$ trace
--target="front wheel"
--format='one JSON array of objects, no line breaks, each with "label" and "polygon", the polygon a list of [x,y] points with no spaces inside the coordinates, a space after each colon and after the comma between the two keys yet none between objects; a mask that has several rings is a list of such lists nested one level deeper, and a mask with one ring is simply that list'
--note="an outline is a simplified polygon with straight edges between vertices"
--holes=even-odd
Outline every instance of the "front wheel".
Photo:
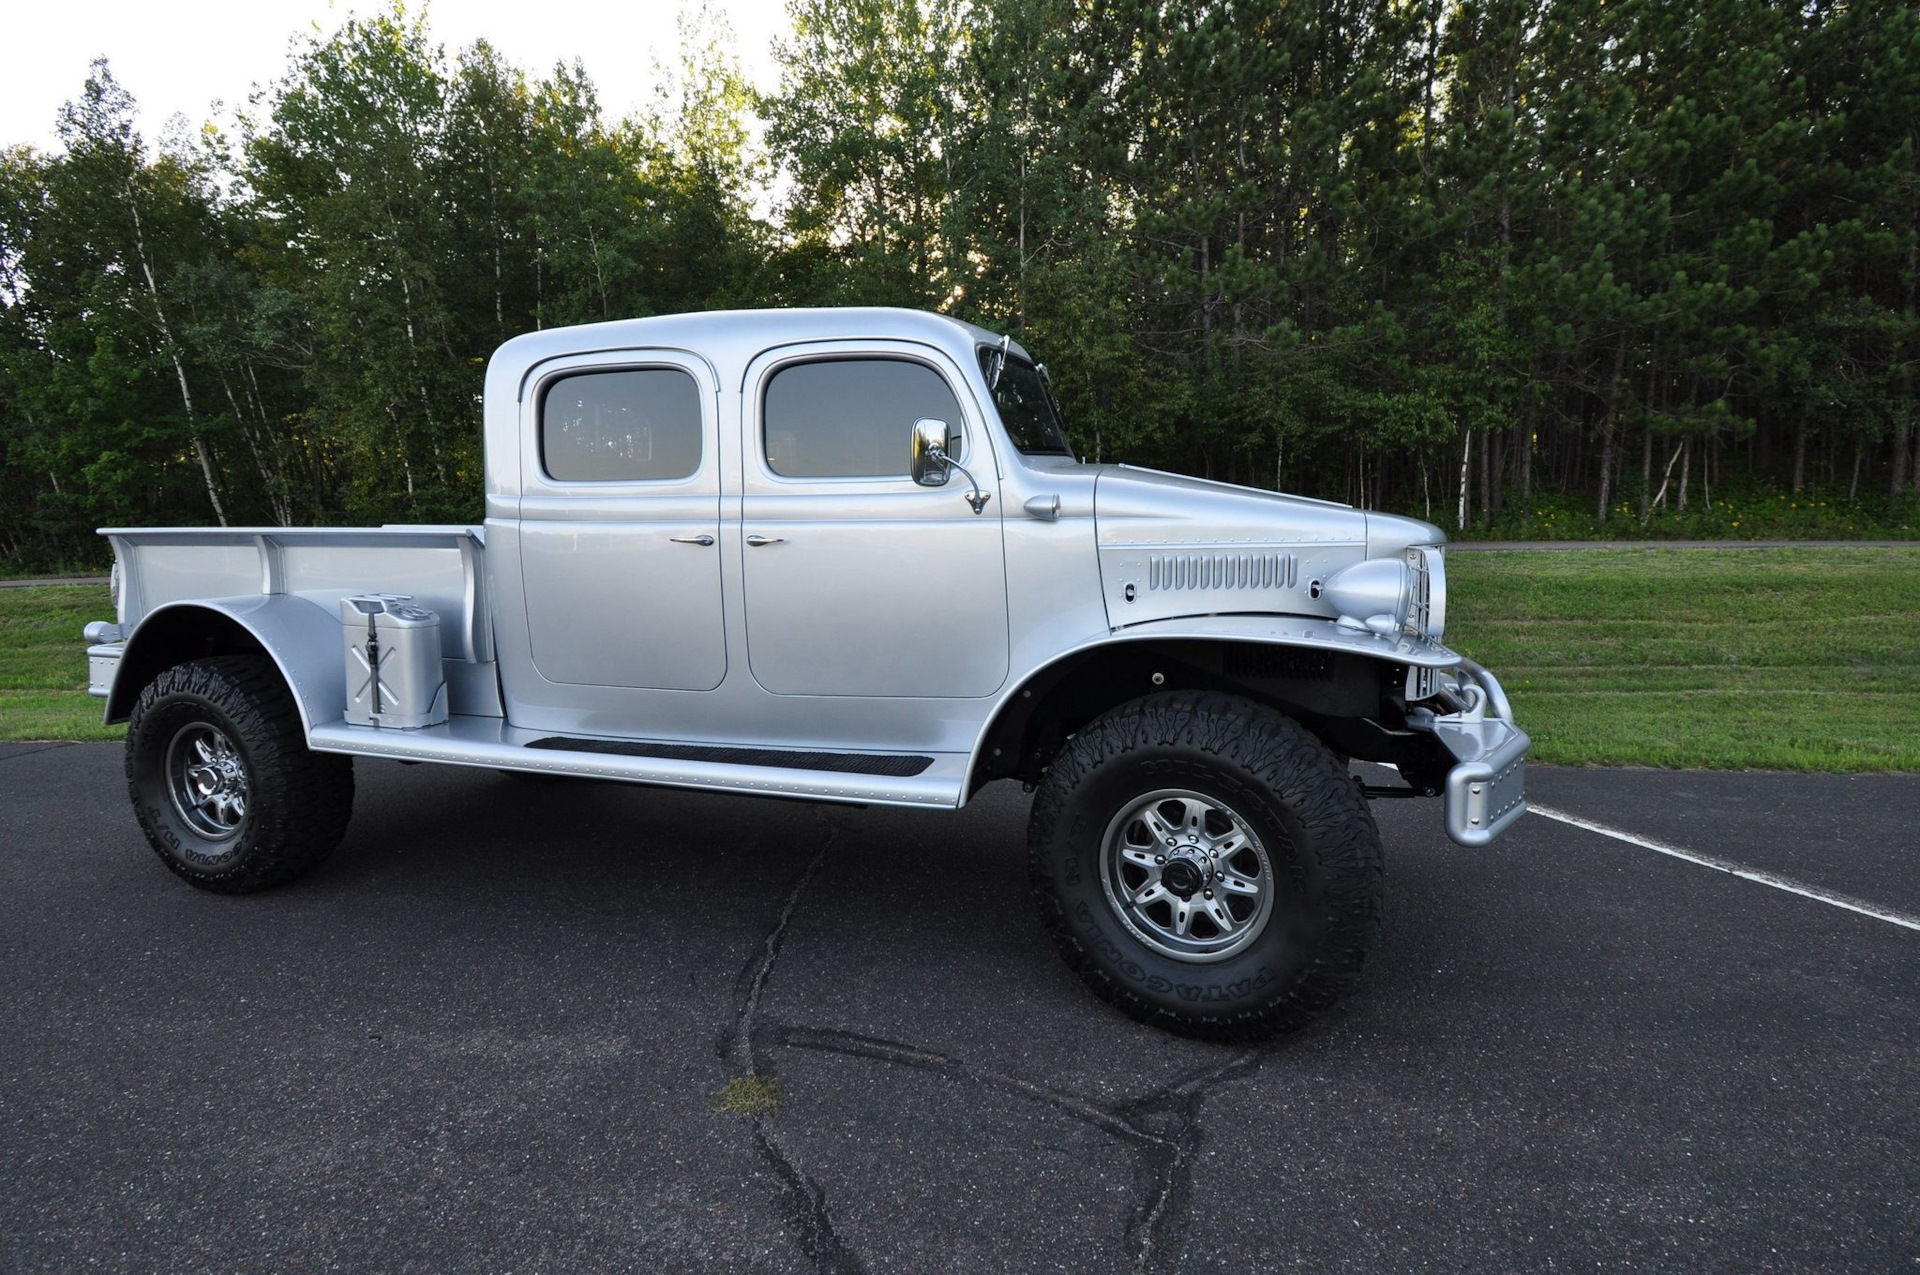
[{"label": "front wheel", "polygon": [[1035,800],[1029,833],[1030,865],[1042,912],[1065,958],[1101,996],[1138,1019],[1184,1033],[1219,1039],[1250,1039],[1297,1026],[1328,1006],[1356,979],[1380,918],[1383,885],[1381,840],[1365,800],[1336,757],[1298,723],[1250,701],[1219,694],[1172,693],[1147,697],[1117,708],[1074,735],[1047,773]]},{"label": "front wheel", "polygon": [[274,665],[264,657],[228,656],[178,665],[163,672],[142,691],[131,716],[126,743],[126,773],[138,820],[153,850],[171,871],[200,888],[221,893],[246,893],[286,882],[316,866],[340,841],[350,816],[353,794],[351,758],[310,752],[294,702]]}]

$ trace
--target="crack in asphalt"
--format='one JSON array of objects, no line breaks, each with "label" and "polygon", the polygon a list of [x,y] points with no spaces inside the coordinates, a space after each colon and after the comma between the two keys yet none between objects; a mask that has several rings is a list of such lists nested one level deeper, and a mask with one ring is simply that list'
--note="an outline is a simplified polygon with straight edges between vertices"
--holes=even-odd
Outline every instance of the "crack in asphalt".
[{"label": "crack in asphalt", "polygon": [[[782,1024],[770,1026],[769,1035],[780,1045],[871,1060],[952,1077],[1038,1101],[1127,1145],[1136,1157],[1137,1172],[1148,1183],[1141,1206],[1127,1224],[1126,1243],[1137,1271],[1153,1271],[1156,1256],[1182,1237],[1190,1198],[1192,1157],[1202,1138],[1200,1114],[1209,1090],[1257,1071],[1269,1050],[1250,1049],[1221,1064],[1185,1076],[1116,1107],[1105,1107],[1090,1099],[916,1045],[847,1031]],[[1158,1117],[1170,1117],[1163,1132],[1148,1123]]]},{"label": "crack in asphalt", "polygon": [[772,1029],[776,1042],[789,1047],[866,1058],[939,1074],[950,1075],[1038,1100],[1124,1141],[1158,1144],[1164,1140],[1083,1098],[1005,1073],[910,1044],[836,1029],[823,1029],[781,1024]]},{"label": "crack in asphalt", "polygon": [[27,747],[20,751],[12,751],[0,752],[0,761],[6,761],[36,755],[44,752],[72,746],[70,741],[45,741],[39,743],[39,747]]},{"label": "crack in asphalt", "polygon": [[[782,1184],[782,1202],[787,1225],[814,1268],[837,1275],[864,1271],[864,1266],[837,1232],[823,1187],[805,1171],[797,1155],[780,1140],[771,1112],[757,1112],[750,1117],[754,1144]],[[723,1059],[740,1063],[744,1079],[771,1078],[775,1072],[762,1056],[758,1017],[762,996],[802,896],[821,867],[838,836],[838,828],[823,809],[821,843],[789,889],[767,935],[741,972],[737,987],[735,1023],[720,1047]]]},{"label": "crack in asphalt", "polygon": [[[1255,1073],[1275,1046],[1249,1048],[1218,1064],[1190,1071],[1138,1096],[1113,1105],[915,1044],[846,1030],[760,1019],[764,994],[802,900],[838,838],[840,829],[823,807],[821,843],[787,890],[770,929],[737,978],[735,1024],[721,1039],[720,1053],[745,1079],[774,1078],[768,1052],[779,1047],[838,1054],[940,1075],[1038,1102],[1125,1145],[1134,1160],[1137,1180],[1144,1184],[1141,1201],[1125,1228],[1125,1244],[1135,1270],[1145,1275],[1176,1255],[1190,1218],[1193,1159],[1204,1137],[1201,1115],[1207,1099],[1219,1087]],[[837,1275],[864,1271],[865,1266],[837,1230],[824,1187],[805,1171],[796,1152],[781,1140],[772,1111],[751,1116],[754,1144],[781,1183],[786,1224],[814,1268]]]},{"label": "crack in asphalt", "polygon": [[1156,1251],[1165,1243],[1172,1244],[1184,1237],[1190,1210],[1192,1158],[1202,1139],[1201,1112],[1211,1088],[1246,1077],[1258,1069],[1270,1050],[1252,1048],[1217,1066],[1169,1083],[1118,1109],[1119,1116],[1137,1127],[1146,1116],[1170,1113],[1173,1129],[1146,1157],[1154,1186],[1128,1229],[1127,1237],[1138,1271],[1152,1271]]}]

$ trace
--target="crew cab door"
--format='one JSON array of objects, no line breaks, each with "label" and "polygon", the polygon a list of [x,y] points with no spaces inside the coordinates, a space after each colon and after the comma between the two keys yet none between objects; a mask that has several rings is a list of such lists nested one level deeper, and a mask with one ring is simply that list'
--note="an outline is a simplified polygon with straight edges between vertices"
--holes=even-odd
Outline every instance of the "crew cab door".
[{"label": "crew cab door", "polygon": [[[758,685],[780,696],[986,697],[1002,685],[1009,669],[1006,583],[996,462],[977,405],[960,372],[943,354],[918,344],[860,341],[789,347],[763,355],[748,368],[743,389],[743,579],[749,667]],[[956,458],[974,474],[992,501],[977,515],[966,498],[972,487],[956,469],[947,487],[918,487],[908,475],[912,426],[921,417],[947,421]]]},{"label": "crew cab door", "polygon": [[523,432],[519,543],[531,661],[542,678],[560,684],[704,691],[720,686],[727,666],[721,575],[717,384],[707,363],[677,350],[636,350],[564,360],[548,367],[527,399],[532,416]]}]

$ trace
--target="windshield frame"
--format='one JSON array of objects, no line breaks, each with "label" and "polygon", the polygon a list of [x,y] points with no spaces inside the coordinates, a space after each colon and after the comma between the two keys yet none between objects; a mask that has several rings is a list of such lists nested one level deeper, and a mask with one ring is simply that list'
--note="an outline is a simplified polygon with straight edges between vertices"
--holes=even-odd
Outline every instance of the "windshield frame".
[{"label": "windshield frame", "polygon": [[[1060,456],[1077,459],[1067,435],[1061,412],[1040,364],[1015,352],[1004,343],[982,343],[977,347],[978,361],[989,391],[989,401],[1005,435],[1022,456]],[[1017,431],[1008,423],[1008,412],[1002,408],[1001,387],[1009,373],[1017,369],[1031,376],[1039,386],[1048,419],[1040,424],[1053,438],[1031,443],[1023,442],[1022,435],[1031,431]]]}]

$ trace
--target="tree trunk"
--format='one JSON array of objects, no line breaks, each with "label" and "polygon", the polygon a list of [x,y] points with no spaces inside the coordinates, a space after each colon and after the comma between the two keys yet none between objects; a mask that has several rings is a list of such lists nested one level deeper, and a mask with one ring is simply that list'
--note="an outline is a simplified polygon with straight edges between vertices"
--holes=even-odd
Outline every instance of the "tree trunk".
[{"label": "tree trunk", "polygon": [[261,449],[257,437],[249,426],[226,374],[223,370],[220,374],[220,384],[234,414],[237,426],[255,461],[266,494],[278,525],[290,526],[290,519],[279,494],[280,485],[276,480],[274,469]]},{"label": "tree trunk", "polygon": [[1603,411],[1602,446],[1598,487],[1596,523],[1604,525],[1608,516],[1611,493],[1610,484],[1614,460],[1616,437],[1615,421],[1620,381],[1625,363],[1627,339],[1624,330],[1618,339],[1614,366]]},{"label": "tree trunk", "polygon": [[1491,456],[1493,439],[1491,428],[1482,431],[1482,445],[1480,459],[1480,479],[1482,512],[1484,521],[1491,524],[1493,511],[1493,483],[1495,471],[1491,463]]},{"label": "tree trunk", "polygon": [[590,249],[593,262],[596,287],[601,303],[603,319],[611,318],[610,306],[597,240],[590,222],[587,227]]},{"label": "tree trunk", "polygon": [[1642,466],[1642,491],[1640,495],[1640,517],[1643,525],[1647,524],[1651,503],[1652,494],[1651,483],[1651,465],[1653,446],[1653,434],[1650,417],[1643,433]]},{"label": "tree trunk", "polygon": [[1793,438],[1793,464],[1791,486],[1792,491],[1797,494],[1803,492],[1805,485],[1805,466],[1806,460],[1808,405],[1803,401],[1795,426]]},{"label": "tree trunk", "polygon": [[1711,497],[1715,456],[1718,450],[1718,437],[1716,431],[1703,437],[1702,442],[1703,458],[1702,469],[1704,502],[1709,515],[1712,509],[1712,501]]},{"label": "tree trunk", "polygon": [[1020,180],[1018,190],[1018,265],[1016,285],[1018,294],[1016,298],[1015,313],[1016,325],[1024,334],[1026,313],[1027,239],[1026,181],[1028,157],[1026,150],[1026,139],[1023,134],[1020,161]]},{"label": "tree trunk", "polygon": [[[1902,368],[1900,375],[1901,391],[1895,409],[1897,422],[1895,427],[1890,494],[1897,498],[1906,487],[1907,439],[1910,427],[1907,415],[1913,408],[1913,354],[1908,350],[1901,359]],[[1904,331],[1910,335],[1915,329],[1916,295],[1920,287],[1920,225],[1914,225],[1910,217],[1914,209],[1909,205],[1910,220],[1905,295],[1903,310]],[[1915,133],[1910,127],[1907,144],[1910,154],[1915,143]]]},{"label": "tree trunk", "polygon": [[1457,525],[1463,532],[1467,523],[1469,496],[1470,467],[1472,430],[1463,430],[1463,453],[1460,471]]},{"label": "tree trunk", "polygon": [[1665,466],[1661,485],[1657,493],[1648,502],[1642,521],[1643,526],[1650,524],[1652,510],[1665,502],[1666,494],[1674,465],[1681,455],[1681,447],[1676,447],[1676,451]]},{"label": "tree trunk", "polygon": [[1521,480],[1523,513],[1530,516],[1532,512],[1532,477],[1533,431],[1530,414],[1522,425]]},{"label": "tree trunk", "polygon": [[208,449],[198,430],[194,408],[183,364],[168,323],[154,276],[144,248],[144,236],[133,185],[129,182],[125,191],[134,231],[136,253],[155,313],[155,318],[174,370],[188,425],[191,445],[199,464],[211,506],[220,525],[227,526],[228,522],[215,482]]},{"label": "tree trunk", "polygon": [[1613,420],[1610,413],[1603,424],[1599,476],[1597,485],[1596,522],[1602,525],[1607,521],[1611,495],[1610,480],[1615,448],[1615,436]]}]

